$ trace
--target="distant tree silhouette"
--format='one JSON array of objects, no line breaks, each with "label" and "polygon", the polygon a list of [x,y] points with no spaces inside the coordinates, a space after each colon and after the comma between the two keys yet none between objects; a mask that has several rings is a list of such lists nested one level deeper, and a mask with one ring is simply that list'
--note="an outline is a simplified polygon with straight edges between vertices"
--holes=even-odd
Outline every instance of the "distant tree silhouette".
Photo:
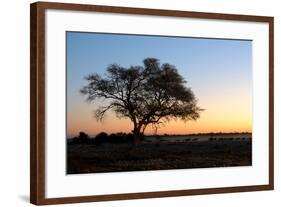
[{"label": "distant tree silhouette", "polygon": [[120,132],[116,133],[113,133],[109,135],[107,133],[103,132],[97,134],[94,140],[94,143],[97,145],[99,145],[103,143],[112,143],[117,144],[128,143],[132,143],[133,138],[131,133],[128,134]]},{"label": "distant tree silhouette", "polygon": [[97,134],[95,138],[95,143],[98,145],[105,141],[107,141],[108,137],[108,134],[106,132],[102,132],[98,134]]},{"label": "distant tree silhouette", "polygon": [[100,138],[102,138],[103,139],[108,137],[108,134],[105,132],[100,132],[102,133],[97,134],[95,138],[95,139]]},{"label": "distant tree silhouette", "polygon": [[88,133],[87,135],[85,132],[79,132],[79,134],[78,138],[81,139],[89,139]]},{"label": "distant tree silhouette", "polygon": [[197,100],[194,94],[190,88],[186,86],[186,82],[183,77],[179,74],[175,66],[167,63],[160,65],[159,60],[154,58],[146,58],[143,62],[144,66],[132,66],[125,68],[117,64],[112,64],[108,66],[106,75],[103,77],[97,74],[91,74],[86,77],[87,85],[82,88],[80,92],[87,96],[87,100],[91,102],[97,99],[103,99],[110,100],[107,105],[99,107],[95,112],[95,116],[97,120],[103,120],[105,113],[109,110],[114,110],[118,118],[129,118],[133,124],[133,131],[134,143],[138,143],[147,126],[150,125],[156,129],[162,124],[173,119],[181,119],[185,121],[191,120],[195,120],[199,118],[199,114],[202,109],[197,106]]},{"label": "distant tree silhouette", "polygon": [[71,143],[76,144],[88,144],[92,142],[91,138],[84,132],[79,132],[79,134],[76,138],[75,136],[72,141],[71,142]]}]

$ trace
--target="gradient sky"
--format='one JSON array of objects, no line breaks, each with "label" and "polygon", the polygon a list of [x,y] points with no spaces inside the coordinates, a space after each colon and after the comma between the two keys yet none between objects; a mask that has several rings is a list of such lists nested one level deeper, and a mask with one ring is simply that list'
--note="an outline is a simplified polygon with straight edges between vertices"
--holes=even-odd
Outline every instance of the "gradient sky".
[{"label": "gradient sky", "polygon": [[[98,101],[93,104],[86,102],[86,98],[78,92],[87,83],[83,78],[90,73],[96,73],[103,75],[107,66],[113,63],[117,63],[125,67],[132,65],[142,65],[142,60],[148,57],[154,57],[159,59],[161,63],[169,63],[175,65],[182,76],[188,81],[187,86],[191,87],[197,98],[199,106],[206,110],[201,113],[201,118],[195,121],[190,121],[185,123],[181,121],[172,121],[159,129],[157,133],[180,134],[214,132],[234,132],[251,131],[252,125],[252,91],[252,42],[243,40],[208,39],[200,38],[190,38],[132,35],[105,34],[73,32],[67,32],[67,137],[77,135],[81,130],[91,135],[104,131],[108,133],[119,132],[130,132],[132,129],[132,123],[127,119],[118,119],[112,111],[108,113],[103,122],[97,122],[94,117],[93,112],[100,104],[105,104],[107,103]],[[146,131],[147,134],[151,134],[155,131],[148,127]]]}]

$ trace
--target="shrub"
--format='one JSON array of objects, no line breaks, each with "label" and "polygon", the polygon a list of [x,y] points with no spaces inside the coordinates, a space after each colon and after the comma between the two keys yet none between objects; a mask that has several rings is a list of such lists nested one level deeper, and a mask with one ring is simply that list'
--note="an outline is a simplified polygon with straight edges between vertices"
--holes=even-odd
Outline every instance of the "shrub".
[{"label": "shrub", "polygon": [[108,139],[108,134],[104,132],[100,132],[102,133],[97,134],[94,140],[95,144],[99,145],[100,144],[107,141]]},{"label": "shrub", "polygon": [[109,135],[107,133],[103,132],[102,132],[97,135],[96,136],[94,140],[95,140],[95,144],[109,143],[119,144],[124,143],[129,143],[133,142],[133,134],[130,133],[128,134],[120,132],[116,133],[113,133]]},{"label": "shrub", "polygon": [[74,137],[71,143],[74,144],[88,144],[92,143],[92,139],[84,132],[79,132],[79,136],[78,137]]}]

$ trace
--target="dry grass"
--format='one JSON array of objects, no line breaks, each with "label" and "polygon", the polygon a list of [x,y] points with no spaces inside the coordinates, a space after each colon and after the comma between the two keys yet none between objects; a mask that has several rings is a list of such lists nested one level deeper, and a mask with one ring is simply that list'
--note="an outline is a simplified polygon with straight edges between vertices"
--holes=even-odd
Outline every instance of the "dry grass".
[{"label": "dry grass", "polygon": [[226,141],[221,140],[217,141],[196,142],[176,143],[147,143],[136,146],[133,146],[129,144],[103,144],[99,146],[84,144],[67,145],[67,174],[89,173],[112,172],[131,171],[154,170],[180,169],[218,167],[243,166],[248,166],[252,164],[251,146],[252,146],[251,140],[242,140]]}]

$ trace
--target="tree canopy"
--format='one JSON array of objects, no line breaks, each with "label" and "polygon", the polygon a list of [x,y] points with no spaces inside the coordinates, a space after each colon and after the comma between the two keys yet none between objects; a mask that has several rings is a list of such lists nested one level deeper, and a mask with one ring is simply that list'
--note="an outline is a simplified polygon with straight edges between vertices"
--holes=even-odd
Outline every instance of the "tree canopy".
[{"label": "tree canopy", "polygon": [[134,129],[132,130],[136,140],[139,140],[140,133],[144,133],[145,129],[149,125],[156,128],[172,119],[180,119],[185,121],[198,119],[202,110],[197,104],[197,100],[191,88],[187,86],[187,82],[178,72],[175,66],[167,63],[160,64],[158,59],[154,58],[147,58],[143,60],[143,66],[131,66],[127,68],[121,66],[117,64],[112,64],[107,67],[104,77],[98,74],[91,74],[85,77],[87,84],[79,91],[86,96],[88,101],[93,102],[98,99],[107,99],[109,104],[105,106],[100,106],[95,112],[95,116],[98,120],[102,120],[108,110],[113,110],[119,118],[129,118],[133,123]]}]

